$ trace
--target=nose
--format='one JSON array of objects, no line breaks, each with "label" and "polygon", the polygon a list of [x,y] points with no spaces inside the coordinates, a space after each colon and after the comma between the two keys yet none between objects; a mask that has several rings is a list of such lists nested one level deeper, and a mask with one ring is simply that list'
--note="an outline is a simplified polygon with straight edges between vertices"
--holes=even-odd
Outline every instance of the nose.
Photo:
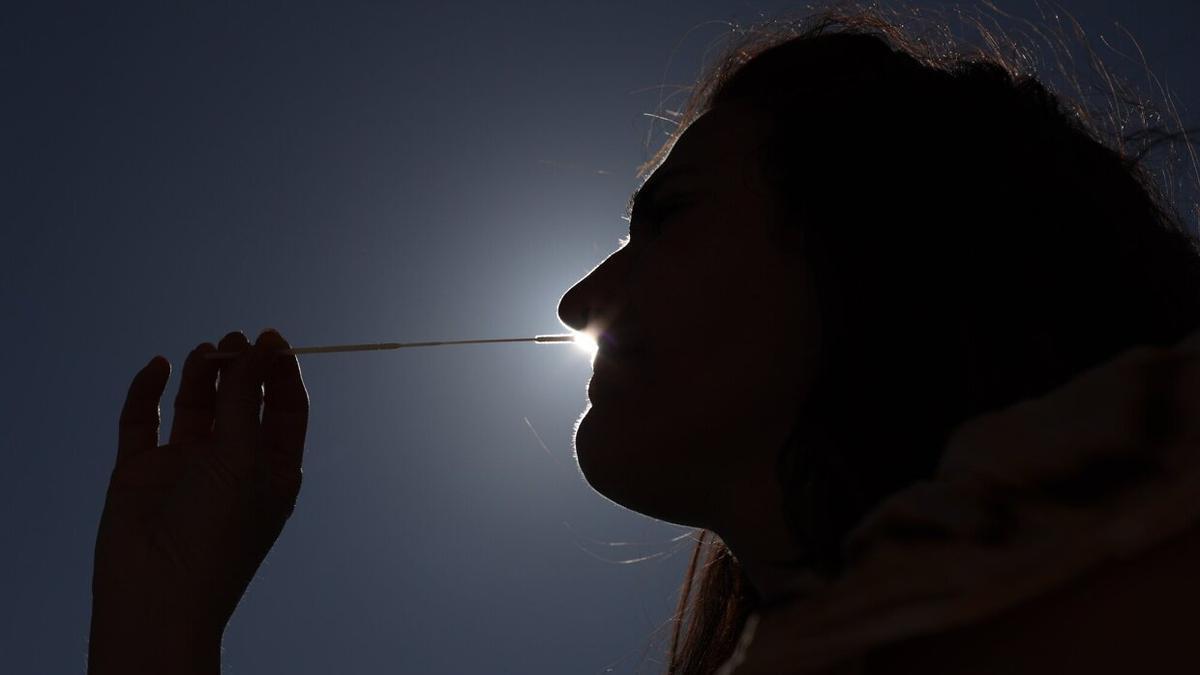
[{"label": "nose", "polygon": [[625,248],[614,253],[568,290],[560,300],[557,311],[560,321],[574,331],[588,331],[598,335],[619,311],[624,299],[624,274],[621,270]]}]

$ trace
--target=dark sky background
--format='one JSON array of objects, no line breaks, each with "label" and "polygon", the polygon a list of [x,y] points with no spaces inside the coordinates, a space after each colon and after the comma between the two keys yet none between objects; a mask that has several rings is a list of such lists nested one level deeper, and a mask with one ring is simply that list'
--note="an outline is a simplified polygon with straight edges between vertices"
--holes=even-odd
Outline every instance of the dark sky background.
[{"label": "dark sky background", "polygon": [[[663,139],[657,85],[691,82],[724,21],[746,22],[801,6],[768,1],[519,2],[98,3],[8,5],[0,15],[0,182],[0,321],[3,327],[0,445],[0,672],[82,674],[86,665],[92,548],[115,448],[117,419],[131,376],[156,353],[174,364],[162,411],[165,438],[183,358],[198,342],[277,327],[295,345],[562,333],[554,312],[561,293],[615,248],[636,168]],[[570,346],[503,345],[300,357],[312,403],[303,489],[295,514],[240,605],[225,635],[226,673],[656,673],[691,544],[687,529],[651,520],[609,502],[584,483],[571,457],[570,432],[584,405],[589,359]],[[1066,2],[1088,31],[1130,46],[1113,22],[1134,33],[1156,73],[1196,112],[1200,2]],[[999,2],[1007,12],[1036,19],[1033,2]]]}]

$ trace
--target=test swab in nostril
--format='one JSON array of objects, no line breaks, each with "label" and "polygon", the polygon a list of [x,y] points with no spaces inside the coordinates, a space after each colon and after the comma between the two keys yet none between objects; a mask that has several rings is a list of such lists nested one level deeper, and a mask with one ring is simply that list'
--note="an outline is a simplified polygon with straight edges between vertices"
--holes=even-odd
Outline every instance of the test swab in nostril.
[{"label": "test swab in nostril", "polygon": [[[296,347],[286,350],[282,350],[278,353],[291,355],[342,352],[388,350],[418,347],[471,344],[512,343],[528,342],[544,344],[555,343],[574,343],[577,339],[575,334],[564,334],[562,335],[544,335],[522,338],[505,338],[393,343],[379,343],[302,347]],[[228,359],[238,357],[240,352],[213,352],[203,355],[208,359]]]}]

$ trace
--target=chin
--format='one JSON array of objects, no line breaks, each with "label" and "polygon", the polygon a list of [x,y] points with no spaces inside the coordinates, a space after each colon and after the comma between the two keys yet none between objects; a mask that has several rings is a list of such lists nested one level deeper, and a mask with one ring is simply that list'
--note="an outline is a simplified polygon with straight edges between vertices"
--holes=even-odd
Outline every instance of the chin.
[{"label": "chin", "polygon": [[696,487],[692,481],[697,477],[670,462],[669,445],[647,441],[644,434],[630,433],[633,425],[609,416],[608,409],[589,406],[577,422],[573,440],[575,455],[584,479],[595,491],[620,506],[659,520],[693,527],[699,519],[688,506],[693,500],[678,491]]},{"label": "chin", "polygon": [[628,488],[621,483],[628,481],[628,465],[617,446],[622,445],[611,432],[612,424],[604,419],[605,415],[590,404],[576,423],[572,444],[582,475],[591,487],[605,496],[620,504],[625,505],[616,495]]}]

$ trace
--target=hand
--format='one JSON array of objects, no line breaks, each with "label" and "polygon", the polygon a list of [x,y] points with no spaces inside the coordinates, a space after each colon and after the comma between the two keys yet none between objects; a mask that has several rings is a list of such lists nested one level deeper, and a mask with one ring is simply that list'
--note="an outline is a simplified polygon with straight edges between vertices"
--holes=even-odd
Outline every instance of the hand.
[{"label": "hand", "polygon": [[243,592],[292,513],[301,485],[301,466],[309,403],[296,357],[276,353],[291,346],[275,331],[265,331],[252,347],[241,332],[232,332],[220,341],[220,351],[242,352],[236,359],[205,359],[216,348],[205,342],[191,352],[184,365],[169,443],[159,447],[159,401],[170,373],[170,362],[157,356],[134,377],[120,418],[118,451],[96,542],[89,672],[219,672],[220,637]]}]

